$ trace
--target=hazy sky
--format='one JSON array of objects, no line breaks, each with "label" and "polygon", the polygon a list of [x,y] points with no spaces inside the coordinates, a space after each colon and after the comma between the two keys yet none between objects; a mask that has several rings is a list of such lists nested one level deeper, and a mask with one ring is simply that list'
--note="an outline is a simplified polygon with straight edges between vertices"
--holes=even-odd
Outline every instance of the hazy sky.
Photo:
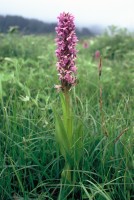
[{"label": "hazy sky", "polygon": [[57,20],[57,16],[63,11],[72,13],[75,17],[75,21],[76,25],[84,26],[97,25],[112,25],[112,24],[130,28],[134,27],[134,0],[0,0],[0,14],[5,14],[18,15],[30,18],[34,18],[42,20],[46,22],[56,22]]}]

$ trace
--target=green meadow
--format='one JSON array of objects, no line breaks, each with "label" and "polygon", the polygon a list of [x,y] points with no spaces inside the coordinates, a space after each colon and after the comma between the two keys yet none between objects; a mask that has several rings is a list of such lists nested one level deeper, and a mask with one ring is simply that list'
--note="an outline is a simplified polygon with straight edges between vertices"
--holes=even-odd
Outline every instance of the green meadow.
[{"label": "green meadow", "polygon": [[[55,84],[59,84],[56,67],[57,60],[55,54],[56,47],[54,39],[55,35],[45,35],[39,36],[29,35],[24,35],[17,33],[0,34],[0,200],[58,200],[62,200],[66,199],[71,200],[130,200],[134,199],[134,36],[124,30],[109,28],[106,32],[99,36],[88,38],[80,38],[76,49],[78,50],[76,64],[78,69],[77,73],[78,83],[70,92],[72,99],[74,117],[80,119],[83,125],[83,140],[84,146],[79,168],[77,171],[78,176],[77,181],[73,186],[73,191],[68,192],[65,198],[62,197],[62,191],[64,188],[60,181],[61,175],[64,165],[64,159],[60,153],[55,138],[55,123],[53,107],[60,113],[61,109],[59,94],[54,87]],[[99,59],[95,57],[96,49],[100,51],[102,63],[102,72],[99,80],[98,70]],[[84,49],[85,41],[89,45]]]}]

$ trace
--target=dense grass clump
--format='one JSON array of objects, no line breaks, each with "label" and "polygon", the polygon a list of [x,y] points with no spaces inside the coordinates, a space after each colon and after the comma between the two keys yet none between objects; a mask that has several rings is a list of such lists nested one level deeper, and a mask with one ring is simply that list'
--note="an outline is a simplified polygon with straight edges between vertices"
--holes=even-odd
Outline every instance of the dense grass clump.
[{"label": "dense grass clump", "polygon": [[[57,74],[55,64],[56,64],[54,38],[53,36],[24,36],[17,34],[0,35],[0,119],[0,200],[17,199],[36,199],[40,200],[49,199],[57,199],[58,196],[62,200],[62,191],[65,186],[60,184],[60,178],[62,170],[64,166],[64,160],[58,150],[55,139],[55,129],[54,118],[52,108],[54,104],[58,111],[62,111],[59,105],[59,95],[54,88],[54,84],[58,84]],[[81,119],[84,126],[84,143],[83,156],[81,160],[80,168],[77,172],[78,176],[77,184],[73,186],[73,192],[71,192],[71,185],[67,186],[70,188],[67,198],[74,200],[79,199],[83,200],[87,199],[96,200],[132,200],[134,197],[134,127],[133,121],[134,117],[134,73],[133,69],[134,61],[133,53],[134,49],[134,45],[131,45],[134,40],[132,36],[125,35],[124,32],[119,32],[114,36],[103,35],[99,37],[85,40],[90,43],[88,48],[83,48],[83,40],[81,38],[77,47],[79,49],[77,63],[79,84],[72,90],[73,102],[76,104],[74,109],[75,117]],[[94,53],[98,49],[102,55],[102,74],[100,81],[98,77],[98,60],[94,58]],[[114,52],[114,57],[111,57],[111,53],[105,56],[104,51],[107,43],[110,47],[110,51]],[[102,89],[102,109],[100,109],[100,86]],[[118,36],[120,39],[120,43],[115,42]]]}]

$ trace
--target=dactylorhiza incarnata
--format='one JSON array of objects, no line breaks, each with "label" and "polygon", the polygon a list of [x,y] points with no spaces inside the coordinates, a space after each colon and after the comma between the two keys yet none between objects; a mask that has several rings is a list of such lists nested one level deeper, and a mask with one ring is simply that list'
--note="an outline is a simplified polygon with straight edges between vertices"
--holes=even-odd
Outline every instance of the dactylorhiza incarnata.
[{"label": "dactylorhiza incarnata", "polygon": [[74,16],[69,13],[62,12],[58,18],[58,24],[56,28],[55,29],[57,34],[56,37],[56,42],[57,46],[56,55],[58,60],[57,64],[57,68],[60,81],[61,81],[61,85],[56,85],[55,88],[60,89],[64,92],[66,92],[70,90],[72,86],[74,86],[76,83],[76,76],[77,68],[75,64],[76,55],[76,53],[77,55],[76,44],[78,40],[75,31]]}]

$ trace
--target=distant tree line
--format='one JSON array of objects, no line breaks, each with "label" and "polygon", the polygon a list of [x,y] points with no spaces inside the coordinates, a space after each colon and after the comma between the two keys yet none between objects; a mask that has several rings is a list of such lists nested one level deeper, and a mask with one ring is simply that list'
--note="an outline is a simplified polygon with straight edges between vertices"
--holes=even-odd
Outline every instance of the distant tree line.
[{"label": "distant tree line", "polygon": [[[5,16],[0,15],[0,32],[5,33],[7,33],[9,31],[10,27],[18,27],[18,29],[21,33],[26,34],[44,34],[55,33],[55,28],[57,24],[55,23],[46,23],[36,19],[29,19],[19,16],[13,16],[9,15]],[[76,28],[76,32],[78,36],[93,36],[94,34],[95,33],[91,31],[87,28],[84,28],[80,29]]]}]

